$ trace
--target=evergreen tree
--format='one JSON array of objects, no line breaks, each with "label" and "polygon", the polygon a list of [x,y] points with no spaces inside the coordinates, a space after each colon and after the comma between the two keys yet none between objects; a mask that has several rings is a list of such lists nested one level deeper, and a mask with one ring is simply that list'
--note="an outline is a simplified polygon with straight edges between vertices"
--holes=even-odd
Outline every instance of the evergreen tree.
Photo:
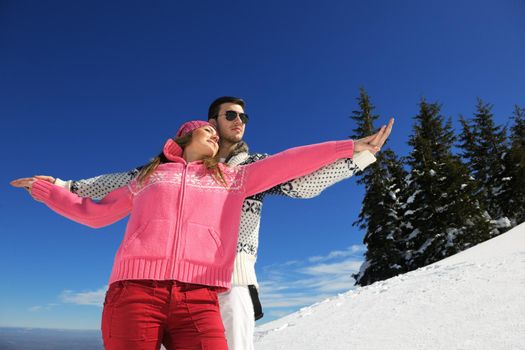
[{"label": "evergreen tree", "polygon": [[[354,134],[349,137],[353,139],[358,139],[366,137],[376,132],[374,126],[374,121],[378,119],[378,115],[372,114],[375,107],[371,102],[370,98],[365,89],[361,86],[359,93],[359,97],[357,98],[359,109],[352,111],[352,115],[350,118],[354,120],[357,126],[353,130]],[[378,162],[375,162],[364,170],[362,178],[358,180],[358,183],[366,186],[368,182],[372,182],[372,178],[375,177],[379,167]]]},{"label": "evergreen tree", "polygon": [[[407,270],[402,264],[404,260],[397,244],[400,234],[400,217],[398,212],[400,207],[400,198],[402,197],[405,172],[402,165],[391,150],[385,150],[377,154],[377,162],[368,167],[364,172],[363,176],[358,182],[365,185],[366,192],[359,218],[354,224],[366,230],[364,242],[367,246],[366,259],[359,273],[354,276],[357,285],[365,285],[394,276]],[[373,113],[374,108],[366,91],[361,87],[358,100],[359,110],[353,111],[352,119],[356,121],[353,138],[358,139],[374,133],[374,121],[379,117]]]},{"label": "evergreen tree", "polygon": [[357,139],[365,137],[370,135],[375,132],[374,127],[374,121],[380,117],[372,113],[375,107],[371,102],[368,94],[365,89],[361,86],[359,93],[359,97],[357,98],[359,109],[352,112],[354,114],[350,117],[356,122],[356,128],[353,130],[354,134],[351,138]]},{"label": "evergreen tree", "polygon": [[361,267],[360,272],[354,275],[357,285],[365,286],[380,280],[387,279],[408,271],[404,256],[403,235],[402,224],[400,215],[405,193],[405,179],[407,174],[401,162],[392,150],[384,150],[381,155],[376,169],[373,175],[366,180],[366,193],[359,219],[356,223],[362,229],[367,229],[364,238],[364,242],[367,246],[367,251],[365,255],[365,261]]},{"label": "evergreen tree", "polygon": [[504,159],[505,169],[503,176],[504,184],[499,197],[499,200],[503,214],[510,219],[511,226],[515,226],[525,221],[525,109],[515,106],[513,117],[514,121],[514,125],[511,129],[510,139],[511,143],[509,151]]},{"label": "evergreen tree", "polygon": [[407,160],[411,168],[408,183],[408,196],[403,221],[408,231],[405,240],[408,250],[406,256],[409,269],[414,269],[435,262],[481,242],[491,237],[491,224],[479,205],[475,182],[471,180],[467,167],[461,161],[459,157],[452,154],[451,149],[455,140],[450,120],[446,121],[440,113],[441,105],[423,100],[420,103],[420,113],[415,117],[414,134],[410,137],[409,144],[413,149]]},{"label": "evergreen tree", "polygon": [[478,182],[478,190],[481,197],[482,205],[486,207],[491,217],[497,220],[500,230],[504,230],[509,224],[502,209],[504,205],[506,194],[504,193],[508,176],[505,175],[506,168],[504,160],[508,152],[506,144],[506,132],[505,128],[495,125],[492,112],[492,105],[485,103],[480,99],[478,99],[474,116],[471,123],[462,118],[461,121],[463,128],[463,132],[460,138],[461,142],[460,147],[464,150],[463,155],[467,162],[470,172]]}]

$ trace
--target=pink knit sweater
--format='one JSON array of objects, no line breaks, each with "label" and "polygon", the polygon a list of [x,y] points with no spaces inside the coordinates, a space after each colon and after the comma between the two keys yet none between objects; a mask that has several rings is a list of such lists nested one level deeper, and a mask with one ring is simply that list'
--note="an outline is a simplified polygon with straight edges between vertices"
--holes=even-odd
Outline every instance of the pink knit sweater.
[{"label": "pink knit sweater", "polygon": [[98,203],[86,198],[79,197],[65,189],[39,179],[32,186],[33,195],[59,214],[91,227],[102,227],[118,221],[131,213],[123,240],[116,254],[109,283],[121,280],[145,279],[152,280],[177,280],[183,282],[215,286],[226,289],[230,286],[242,204],[245,197],[261,192],[283,182],[312,172],[340,158],[351,158],[353,154],[353,140],[322,143],[289,149],[260,161],[243,166],[229,167],[220,164],[228,184],[228,189],[216,182],[200,161],[187,163],[181,158],[169,163],[162,164],[142,185],[135,181],[110,193]]}]

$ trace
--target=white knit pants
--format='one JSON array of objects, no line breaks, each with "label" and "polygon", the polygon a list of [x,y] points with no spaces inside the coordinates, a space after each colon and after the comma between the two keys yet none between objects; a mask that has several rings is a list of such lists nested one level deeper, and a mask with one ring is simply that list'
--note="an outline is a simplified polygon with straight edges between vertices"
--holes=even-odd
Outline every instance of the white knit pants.
[{"label": "white knit pants", "polygon": [[247,286],[233,286],[228,292],[219,294],[219,302],[221,315],[226,332],[226,337],[229,350],[254,350],[254,346],[253,342],[255,325],[253,304],[250,295],[249,290]]}]

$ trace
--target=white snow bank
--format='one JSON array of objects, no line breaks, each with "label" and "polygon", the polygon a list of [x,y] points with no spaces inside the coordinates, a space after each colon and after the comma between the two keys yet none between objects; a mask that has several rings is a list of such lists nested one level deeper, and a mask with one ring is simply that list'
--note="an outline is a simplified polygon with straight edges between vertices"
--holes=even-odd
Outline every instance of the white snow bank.
[{"label": "white snow bank", "polygon": [[256,350],[304,350],[309,349],[324,350],[341,349],[400,350],[423,349],[427,350],[458,349],[488,350],[525,349],[525,223],[511,231],[444,260],[409,273],[362,288],[356,289],[303,309],[291,315],[257,327],[256,332]]}]

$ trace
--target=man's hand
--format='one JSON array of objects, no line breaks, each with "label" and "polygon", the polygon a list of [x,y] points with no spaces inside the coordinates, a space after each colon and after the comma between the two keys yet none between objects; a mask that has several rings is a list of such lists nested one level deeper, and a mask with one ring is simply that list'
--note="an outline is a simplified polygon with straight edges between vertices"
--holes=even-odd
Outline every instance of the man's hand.
[{"label": "man's hand", "polygon": [[388,125],[383,125],[380,130],[376,133],[367,137],[360,139],[354,141],[354,152],[360,152],[366,150],[368,150],[375,155],[381,148],[384,144],[388,138],[391,132],[394,122],[394,118],[390,118]]}]

